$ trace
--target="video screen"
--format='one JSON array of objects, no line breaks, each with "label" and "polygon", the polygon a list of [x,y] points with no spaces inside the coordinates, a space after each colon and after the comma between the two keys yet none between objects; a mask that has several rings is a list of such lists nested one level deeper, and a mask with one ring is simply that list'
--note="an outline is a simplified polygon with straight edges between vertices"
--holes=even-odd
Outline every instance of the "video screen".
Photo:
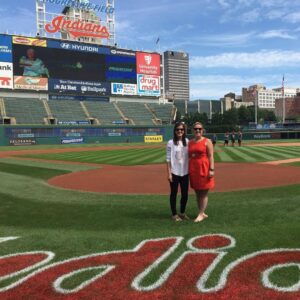
[{"label": "video screen", "polygon": [[137,80],[136,71],[136,58],[134,57],[121,56],[111,55],[106,55],[105,58],[106,66],[106,70],[105,74],[106,78],[106,81],[110,82],[127,83],[131,83],[136,84]]},{"label": "video screen", "polygon": [[103,82],[106,81],[105,74],[105,55],[99,54],[80,52],[68,51],[60,49],[14,44],[13,47],[13,56],[14,76],[21,76],[42,77],[56,79],[79,80],[99,82]]}]

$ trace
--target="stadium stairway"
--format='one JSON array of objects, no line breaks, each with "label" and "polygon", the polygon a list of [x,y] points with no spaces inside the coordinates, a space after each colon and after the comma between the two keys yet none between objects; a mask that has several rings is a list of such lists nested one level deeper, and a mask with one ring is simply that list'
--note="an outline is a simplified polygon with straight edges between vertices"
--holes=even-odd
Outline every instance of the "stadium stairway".
[{"label": "stadium stairway", "polygon": [[48,101],[46,100],[42,100],[44,106],[47,113],[49,119],[52,118],[53,118],[53,117],[52,113],[48,104]]},{"label": "stadium stairway", "polygon": [[151,110],[151,109],[147,103],[144,104],[147,110],[152,114],[153,118],[154,119],[152,119],[155,124],[157,125],[161,125],[162,123],[161,119],[156,116],[153,110]]},{"label": "stadium stairway", "polygon": [[84,101],[84,105],[87,109],[91,118],[95,120],[97,124],[106,125],[116,125],[120,123],[118,122],[124,122],[125,124],[125,121],[123,117],[113,103],[108,102],[96,101]]},{"label": "stadium stairway", "polygon": [[6,112],[5,108],[4,101],[1,97],[0,99],[0,114],[2,118],[6,116]]},{"label": "stadium stairway", "polygon": [[98,119],[96,118],[91,117],[91,116],[87,108],[84,103],[85,102],[80,101],[80,104],[83,110],[86,115],[87,118],[89,119],[91,123],[93,122],[99,125],[100,123]]},{"label": "stadium stairway", "polygon": [[155,120],[154,118],[153,120],[153,115],[147,108],[144,104],[145,103],[127,102],[118,102],[118,104],[117,105],[127,119],[132,121],[133,125],[156,125]]},{"label": "stadium stairway", "polygon": [[134,121],[133,120],[126,117],[120,108],[117,104],[118,103],[113,102],[113,104],[116,109],[125,121],[129,122],[131,125],[135,125]]}]

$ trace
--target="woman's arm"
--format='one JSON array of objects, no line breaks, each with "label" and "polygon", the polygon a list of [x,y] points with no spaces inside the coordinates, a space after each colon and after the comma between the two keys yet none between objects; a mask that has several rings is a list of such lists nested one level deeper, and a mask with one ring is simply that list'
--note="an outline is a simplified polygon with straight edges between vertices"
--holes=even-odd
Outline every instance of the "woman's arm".
[{"label": "woman's arm", "polygon": [[166,150],[166,155],[167,171],[167,178],[169,182],[172,182],[172,178],[171,165],[171,158],[172,148],[172,144],[169,142],[168,142]]},{"label": "woman's arm", "polygon": [[207,150],[207,154],[209,161],[209,171],[208,175],[209,177],[213,177],[214,175],[214,153],[213,146],[210,140],[208,138],[207,140],[206,146]]}]

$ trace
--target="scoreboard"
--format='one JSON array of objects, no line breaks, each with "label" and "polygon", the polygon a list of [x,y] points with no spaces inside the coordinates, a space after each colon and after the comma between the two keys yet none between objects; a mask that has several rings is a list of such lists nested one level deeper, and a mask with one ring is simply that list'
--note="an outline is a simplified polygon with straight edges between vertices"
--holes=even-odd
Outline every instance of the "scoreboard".
[{"label": "scoreboard", "polygon": [[160,78],[161,72],[160,68],[161,60],[160,54],[129,50],[106,46],[102,46],[54,39],[14,36],[1,34],[0,39],[0,90],[44,91],[52,95],[56,94],[101,96],[122,95],[132,96],[136,95],[156,97],[160,97]]}]

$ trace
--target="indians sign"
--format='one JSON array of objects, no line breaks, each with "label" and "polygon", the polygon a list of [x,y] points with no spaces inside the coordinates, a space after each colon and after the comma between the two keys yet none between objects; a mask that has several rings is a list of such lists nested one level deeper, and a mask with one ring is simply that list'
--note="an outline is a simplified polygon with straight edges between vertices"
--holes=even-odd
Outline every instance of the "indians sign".
[{"label": "indians sign", "polygon": [[[144,240],[132,249],[103,252],[53,262],[55,254],[49,251],[42,251],[22,252],[5,255],[0,257],[0,300],[17,299],[64,299],[68,300],[85,299],[131,299],[135,300],[170,299],[193,299],[212,300],[221,299],[225,300],[250,299],[260,300],[271,299],[282,299],[289,300],[300,299],[300,281],[287,285],[280,286],[272,281],[272,274],[288,267],[300,269],[300,249],[283,248],[262,250],[247,254],[225,265],[222,260],[236,245],[235,238],[225,234],[209,234],[194,237],[186,242],[186,249],[179,253],[177,249],[182,249],[183,237],[172,237]],[[219,276],[215,286],[207,285],[208,280],[220,265],[224,266]],[[0,243],[17,239],[17,237],[5,237],[0,239]],[[147,284],[147,277],[155,275],[156,281]],[[93,277],[86,278],[82,277],[85,272],[93,272]],[[67,287],[66,282],[76,282],[75,286]],[[81,281],[77,280],[81,274]],[[173,262],[169,260],[173,256]]]},{"label": "indians sign", "polygon": [[58,32],[65,31],[71,35],[75,37],[84,37],[105,38],[109,38],[109,33],[107,27],[99,24],[88,22],[79,19],[77,20],[71,20],[64,16],[57,16],[49,23],[45,25],[46,32],[54,34]]}]

